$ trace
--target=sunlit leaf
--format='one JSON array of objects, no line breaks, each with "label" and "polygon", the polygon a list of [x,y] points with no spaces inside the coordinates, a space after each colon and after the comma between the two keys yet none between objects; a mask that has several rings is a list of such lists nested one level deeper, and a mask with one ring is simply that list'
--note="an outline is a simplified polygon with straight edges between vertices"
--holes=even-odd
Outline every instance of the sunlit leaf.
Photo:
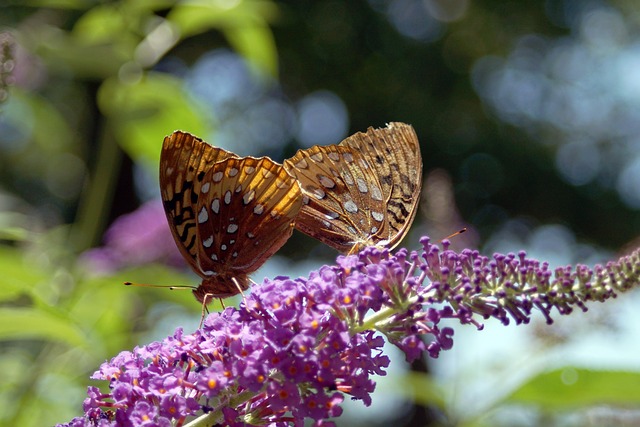
[{"label": "sunlit leaf", "polygon": [[242,28],[243,27],[229,29],[225,34],[233,48],[252,64],[274,76],[277,76],[277,54],[275,42],[271,33],[267,26],[258,26]]},{"label": "sunlit leaf", "polygon": [[25,226],[28,219],[27,219],[25,215],[13,212],[0,212],[0,240],[17,241],[21,241],[27,239],[29,232]]},{"label": "sunlit leaf", "polygon": [[24,240],[28,237],[28,232],[26,229],[18,227],[0,227],[0,240],[6,240],[15,241]]},{"label": "sunlit leaf", "polygon": [[123,32],[127,31],[126,20],[128,17],[123,16],[119,8],[114,4],[104,4],[91,9],[81,17],[76,23],[74,27],[74,35],[79,39],[88,44],[113,42],[118,38],[123,36]]},{"label": "sunlit leaf", "polygon": [[640,403],[640,373],[631,371],[601,371],[567,367],[539,375],[533,378],[512,394],[506,399],[506,403],[514,403],[536,405],[549,409],[570,409],[598,405],[632,406],[637,407]]},{"label": "sunlit leaf", "polygon": [[47,279],[46,272],[33,265],[26,263],[22,252],[17,248],[0,246],[0,270],[2,273],[0,276],[0,301],[9,300],[13,299],[22,294],[29,294],[33,296],[33,284]]},{"label": "sunlit leaf", "polygon": [[24,340],[37,339],[49,341],[58,341],[66,343],[71,346],[86,346],[86,341],[84,335],[78,327],[68,319],[34,308],[16,308],[4,307],[0,309],[0,340]]},{"label": "sunlit leaf", "polygon": [[37,49],[39,55],[46,63],[49,70],[66,76],[72,74],[78,77],[97,78],[101,79],[117,74],[123,64],[131,60],[136,43],[125,33],[120,33],[116,43],[109,43],[95,44],[87,43],[80,37],[74,37],[69,33],[44,26],[33,33],[32,39],[33,49]]},{"label": "sunlit leaf", "polygon": [[273,75],[277,74],[277,54],[274,38],[267,24],[277,15],[277,9],[274,3],[266,1],[257,1],[248,0],[235,2],[221,2],[197,1],[180,3],[171,11],[167,18],[178,26],[185,37],[216,29],[222,32],[237,51],[257,67]]},{"label": "sunlit leaf", "polygon": [[145,75],[136,82],[129,84],[114,78],[106,81],[99,91],[99,104],[104,114],[110,118],[115,128],[118,141],[126,152],[135,160],[144,163],[155,171],[158,165],[161,146],[164,136],[179,128],[200,135],[206,135],[208,127],[204,124],[206,120],[203,115],[205,108],[187,96],[180,79],[166,74],[152,72]]}]

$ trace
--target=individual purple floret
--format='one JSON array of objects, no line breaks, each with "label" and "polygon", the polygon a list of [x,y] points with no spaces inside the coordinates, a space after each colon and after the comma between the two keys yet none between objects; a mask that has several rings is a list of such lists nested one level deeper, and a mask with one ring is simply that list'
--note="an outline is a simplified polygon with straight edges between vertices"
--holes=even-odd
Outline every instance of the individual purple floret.
[{"label": "individual purple floret", "polygon": [[535,307],[550,322],[553,307],[561,314],[569,314],[574,306],[586,311],[586,301],[603,301],[638,284],[640,276],[640,251],[603,266],[549,269],[547,264],[526,258],[524,253],[485,257],[472,250],[450,251],[445,240],[443,250],[423,238],[421,252],[398,251],[394,256],[384,249],[368,248],[357,255],[338,258],[336,266],[326,266],[310,274],[309,278],[266,280],[245,297],[240,307],[209,315],[202,328],[191,334],[184,334],[181,328],[165,340],[122,353],[103,365],[91,378],[108,381],[108,393],[91,386],[84,404],[85,416],[71,421],[67,426],[153,426],[186,425],[284,425],[303,426],[307,418],[317,426],[334,425],[328,420],[341,415],[341,403],[345,395],[369,405],[375,385],[372,375],[385,375],[390,360],[383,352],[384,337],[404,351],[409,362],[427,352],[432,358],[453,346],[453,328],[439,326],[441,319],[452,319],[481,328],[480,318],[494,317],[506,324],[512,319],[519,323],[527,323]]}]

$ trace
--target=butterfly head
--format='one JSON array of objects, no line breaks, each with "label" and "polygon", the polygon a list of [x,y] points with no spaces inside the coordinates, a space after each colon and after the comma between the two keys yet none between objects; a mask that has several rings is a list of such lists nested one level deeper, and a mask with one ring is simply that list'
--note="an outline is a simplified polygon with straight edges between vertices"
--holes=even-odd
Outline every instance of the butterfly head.
[{"label": "butterfly head", "polygon": [[205,305],[209,304],[213,299],[226,298],[236,295],[249,288],[251,282],[247,275],[236,273],[232,274],[221,274],[209,277],[203,279],[202,283],[193,291],[195,298],[201,303]]}]

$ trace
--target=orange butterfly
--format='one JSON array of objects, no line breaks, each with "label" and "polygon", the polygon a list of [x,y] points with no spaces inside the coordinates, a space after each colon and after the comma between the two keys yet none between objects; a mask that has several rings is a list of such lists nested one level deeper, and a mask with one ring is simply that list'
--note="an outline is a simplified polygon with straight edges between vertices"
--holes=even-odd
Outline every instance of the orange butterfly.
[{"label": "orange butterfly", "polygon": [[415,217],[422,184],[422,163],[418,139],[412,125],[394,122],[381,129],[369,128],[366,133],[356,133],[336,145],[313,147],[298,151],[296,155],[284,162],[283,167],[299,181],[303,196],[303,205],[296,220],[295,228],[342,252],[352,253],[370,245],[386,246],[391,249],[397,245],[406,234]]},{"label": "orange butterfly", "polygon": [[160,161],[160,183],[162,200],[172,234],[180,251],[191,267],[203,280],[193,292],[195,296],[204,306],[214,298],[223,298],[236,295],[250,286],[248,275],[256,270],[288,240],[292,233],[295,219],[302,205],[302,195],[298,183],[284,168],[267,157],[239,157],[232,153],[212,146],[188,133],[178,131],[164,138]]}]

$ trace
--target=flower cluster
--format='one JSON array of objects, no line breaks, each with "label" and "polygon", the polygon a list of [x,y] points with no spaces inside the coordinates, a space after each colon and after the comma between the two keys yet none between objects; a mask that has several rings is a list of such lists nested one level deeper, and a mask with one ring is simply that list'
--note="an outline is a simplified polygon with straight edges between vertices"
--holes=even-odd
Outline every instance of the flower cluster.
[{"label": "flower cluster", "polygon": [[[371,374],[384,375],[390,360],[382,353],[383,335],[404,350],[408,360],[414,360],[427,351],[432,358],[452,346],[453,329],[439,327],[441,319],[448,318],[482,327],[477,318],[495,317],[507,323],[511,317],[517,322],[527,322],[534,307],[540,309],[549,322],[553,306],[562,314],[568,314],[574,305],[584,310],[586,301],[602,301],[640,283],[640,251],[594,270],[582,266],[550,270],[546,264],[526,258],[525,254],[496,255],[491,259],[469,249],[458,253],[447,249],[447,241],[443,251],[424,237],[422,251],[409,253],[404,249],[392,256],[387,250],[367,248],[358,255],[338,258],[337,266],[322,268],[305,279],[274,278],[254,288],[238,309],[232,308],[209,315],[201,329],[188,336],[180,329],[163,341],[122,353],[101,367],[92,378],[109,381],[110,390],[107,394],[92,386],[84,404],[85,416],[71,421],[68,426],[159,426],[184,425],[191,418],[190,425],[303,425],[306,418],[314,420],[315,425],[332,425],[325,420],[341,415],[340,404],[345,394],[369,404],[375,386]],[[426,334],[431,338],[429,345],[423,339]]]}]

